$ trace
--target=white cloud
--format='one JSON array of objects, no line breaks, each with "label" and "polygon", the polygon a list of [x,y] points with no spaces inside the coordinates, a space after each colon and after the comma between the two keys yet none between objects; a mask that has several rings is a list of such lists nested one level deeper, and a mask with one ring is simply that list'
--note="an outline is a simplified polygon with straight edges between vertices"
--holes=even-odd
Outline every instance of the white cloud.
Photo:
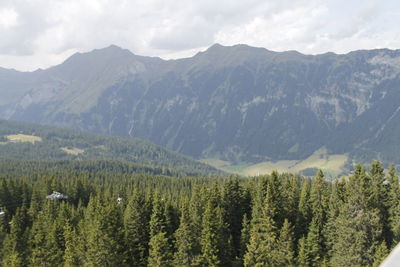
[{"label": "white cloud", "polygon": [[382,2],[377,0],[361,1],[329,0],[250,0],[246,1],[214,0],[191,1],[187,0],[68,0],[1,0],[0,5],[0,66],[28,70],[59,63],[67,56],[76,51],[86,51],[115,44],[128,49],[137,54],[170,58],[188,56],[217,42],[227,45],[242,43],[274,50],[298,50],[304,53],[320,53],[331,51],[342,53],[357,49],[366,49],[380,47],[398,48],[400,45],[399,32],[396,26],[400,24],[400,16],[396,13],[400,6],[398,0],[389,0]]},{"label": "white cloud", "polygon": [[10,8],[3,8],[1,9],[0,10],[0,28],[7,29],[14,27],[16,24],[17,26],[17,21],[18,15],[14,9]]},{"label": "white cloud", "polygon": [[229,29],[225,28],[216,33],[215,38],[220,43],[232,45],[238,43],[244,43],[256,46],[262,46],[274,50],[289,50],[299,48],[305,43],[313,42],[316,37],[314,34],[318,22],[317,18],[322,16],[327,10],[323,8],[296,8],[298,9],[283,10],[268,17],[263,17],[259,16],[254,18],[245,24],[236,26]]}]

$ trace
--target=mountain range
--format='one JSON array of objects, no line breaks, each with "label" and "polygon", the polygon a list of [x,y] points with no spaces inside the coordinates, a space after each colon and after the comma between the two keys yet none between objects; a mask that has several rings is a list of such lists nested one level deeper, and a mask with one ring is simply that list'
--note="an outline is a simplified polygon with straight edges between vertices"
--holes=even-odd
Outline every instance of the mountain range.
[{"label": "mountain range", "polygon": [[[379,159],[386,163],[400,161],[400,50],[381,49],[356,51],[341,55],[332,53],[317,55],[305,55],[295,51],[277,52],[245,45],[225,46],[216,44],[188,59],[164,60],[160,58],[139,56],[114,45],[86,53],[76,53],[61,64],[44,70],[25,72],[0,68],[0,118],[53,125],[125,137],[139,137],[197,159],[225,162],[226,166],[234,166],[282,162],[295,165],[311,157],[318,159],[341,157],[340,168],[344,168],[354,162],[367,162],[373,159]],[[318,167],[311,164],[304,167]]]}]

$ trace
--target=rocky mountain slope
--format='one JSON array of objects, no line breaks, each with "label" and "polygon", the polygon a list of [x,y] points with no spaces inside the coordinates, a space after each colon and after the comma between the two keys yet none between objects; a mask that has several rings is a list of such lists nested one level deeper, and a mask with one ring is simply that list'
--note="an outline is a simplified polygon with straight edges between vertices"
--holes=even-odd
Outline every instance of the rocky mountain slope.
[{"label": "rocky mountain slope", "polygon": [[226,47],[217,44],[190,58],[174,60],[137,56],[128,51],[115,46],[74,55],[58,66],[29,73],[0,69],[0,117],[10,119],[49,124],[127,137],[140,137],[196,158],[215,158],[237,162],[256,162],[283,160],[304,159],[323,147],[330,154],[345,154],[357,161],[367,161],[375,157],[387,162],[400,160],[400,75],[400,50],[385,49],[356,51],[343,55],[330,53],[319,55],[304,55],[295,51],[277,52],[241,45]]}]

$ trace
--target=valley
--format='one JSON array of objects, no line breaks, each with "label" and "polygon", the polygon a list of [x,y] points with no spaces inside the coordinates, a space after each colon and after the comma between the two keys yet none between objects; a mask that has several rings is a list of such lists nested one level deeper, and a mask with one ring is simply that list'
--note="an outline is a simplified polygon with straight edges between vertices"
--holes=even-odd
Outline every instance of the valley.
[{"label": "valley", "polygon": [[346,166],[348,159],[348,154],[338,155],[328,155],[326,148],[321,148],[316,151],[310,156],[303,160],[283,160],[262,162],[257,164],[247,163],[233,163],[231,162],[213,159],[204,159],[200,161],[219,169],[229,173],[239,174],[245,176],[257,176],[270,173],[273,171],[284,172],[299,173],[306,176],[314,176],[317,169],[321,169],[324,170],[325,175],[330,178],[335,178],[347,173]]}]

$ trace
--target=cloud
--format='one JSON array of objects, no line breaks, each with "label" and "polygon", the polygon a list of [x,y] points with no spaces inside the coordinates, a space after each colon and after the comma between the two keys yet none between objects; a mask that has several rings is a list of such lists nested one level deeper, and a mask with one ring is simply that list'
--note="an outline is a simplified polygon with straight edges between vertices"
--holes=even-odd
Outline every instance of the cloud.
[{"label": "cloud", "polygon": [[5,1],[0,2],[0,9],[11,10],[16,14],[15,22],[12,27],[4,28],[0,28],[0,34],[1,38],[0,43],[0,54],[13,55],[19,55],[23,56],[27,55],[31,55],[36,52],[33,42],[38,35],[46,28],[45,18],[46,14],[42,8],[42,5],[37,5],[32,1],[9,1],[5,0]]},{"label": "cloud", "polygon": [[14,9],[10,8],[2,8],[4,9],[0,9],[0,28],[4,29],[8,29],[16,25],[17,25],[17,21],[18,15],[15,11]]},{"label": "cloud", "polygon": [[236,43],[242,43],[246,39],[245,43],[256,46],[263,46],[273,50],[288,50],[295,49],[305,43],[313,42],[316,37],[314,33],[318,25],[317,18],[322,16],[328,11],[324,8],[320,7],[302,7],[294,9],[284,10],[275,13],[269,16],[258,16],[253,18],[245,24],[233,27],[221,29],[215,36],[216,40],[221,43],[232,45]]},{"label": "cloud", "polygon": [[366,3],[362,6],[354,7],[351,13],[346,17],[341,19],[336,31],[335,31],[329,36],[333,39],[337,39],[338,40],[346,38],[350,38],[358,34],[368,33],[374,25],[374,21],[378,20],[383,10],[382,7],[382,2],[375,0],[364,1]]},{"label": "cloud", "polygon": [[341,53],[356,49],[376,48],[383,45],[392,48],[397,48],[400,44],[397,26],[400,22],[400,17],[393,12],[400,7],[396,0],[389,0],[384,3],[376,0],[362,1],[326,0],[250,0],[246,1],[214,0],[191,1],[187,0],[117,0],[2,0],[0,4],[0,66],[21,69],[33,69],[59,63],[60,59],[78,51],[82,52],[115,44],[128,49],[137,54],[170,58],[188,56],[217,42],[227,45],[242,43],[264,47],[271,50],[298,50],[305,53],[320,53],[330,51]]}]

